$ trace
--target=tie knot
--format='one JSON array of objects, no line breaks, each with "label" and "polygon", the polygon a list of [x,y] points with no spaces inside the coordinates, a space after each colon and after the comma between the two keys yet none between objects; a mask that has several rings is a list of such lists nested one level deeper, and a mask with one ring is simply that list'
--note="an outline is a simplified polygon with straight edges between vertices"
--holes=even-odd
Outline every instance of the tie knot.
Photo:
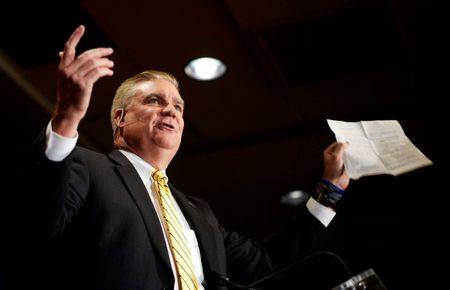
[{"label": "tie knot", "polygon": [[154,169],[151,175],[153,179],[157,182],[162,183],[166,183],[167,178],[164,173],[156,169]]}]

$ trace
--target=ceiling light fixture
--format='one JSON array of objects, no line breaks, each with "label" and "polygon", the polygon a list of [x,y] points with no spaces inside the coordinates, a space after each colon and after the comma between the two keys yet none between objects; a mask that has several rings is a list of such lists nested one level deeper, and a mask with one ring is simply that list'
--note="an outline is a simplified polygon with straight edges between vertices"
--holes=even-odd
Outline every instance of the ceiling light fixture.
[{"label": "ceiling light fixture", "polygon": [[296,206],[305,203],[310,196],[311,194],[306,191],[302,190],[293,190],[281,196],[280,201],[281,204],[292,206]]},{"label": "ceiling light fixture", "polygon": [[220,60],[215,58],[209,57],[203,57],[194,59],[187,64],[184,69],[185,73],[190,77],[196,80],[204,81],[208,81],[216,79],[224,75],[227,69],[226,65]]}]

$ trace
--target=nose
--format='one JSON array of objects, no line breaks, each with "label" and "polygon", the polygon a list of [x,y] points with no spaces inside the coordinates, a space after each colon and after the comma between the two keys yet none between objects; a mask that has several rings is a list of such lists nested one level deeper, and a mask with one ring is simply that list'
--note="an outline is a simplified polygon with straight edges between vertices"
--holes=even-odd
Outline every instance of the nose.
[{"label": "nose", "polygon": [[176,109],[175,108],[173,104],[169,103],[167,105],[163,107],[161,114],[165,116],[175,116]]}]

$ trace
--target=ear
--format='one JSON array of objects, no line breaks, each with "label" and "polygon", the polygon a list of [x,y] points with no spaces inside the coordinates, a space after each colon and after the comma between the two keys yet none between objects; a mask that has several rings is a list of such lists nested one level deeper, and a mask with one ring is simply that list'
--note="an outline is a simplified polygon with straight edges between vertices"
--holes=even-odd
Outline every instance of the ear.
[{"label": "ear", "polygon": [[121,108],[116,110],[114,116],[115,122],[117,127],[122,127],[125,119],[125,109]]}]

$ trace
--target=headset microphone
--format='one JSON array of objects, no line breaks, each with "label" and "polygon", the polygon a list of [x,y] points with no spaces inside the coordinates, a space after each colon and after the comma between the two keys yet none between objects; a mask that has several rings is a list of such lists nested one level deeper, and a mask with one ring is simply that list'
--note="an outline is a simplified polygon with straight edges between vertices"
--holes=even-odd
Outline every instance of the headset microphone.
[{"label": "headset microphone", "polygon": [[123,107],[121,110],[121,114],[118,122],[120,125],[120,123],[122,120],[124,116],[125,111]]}]

